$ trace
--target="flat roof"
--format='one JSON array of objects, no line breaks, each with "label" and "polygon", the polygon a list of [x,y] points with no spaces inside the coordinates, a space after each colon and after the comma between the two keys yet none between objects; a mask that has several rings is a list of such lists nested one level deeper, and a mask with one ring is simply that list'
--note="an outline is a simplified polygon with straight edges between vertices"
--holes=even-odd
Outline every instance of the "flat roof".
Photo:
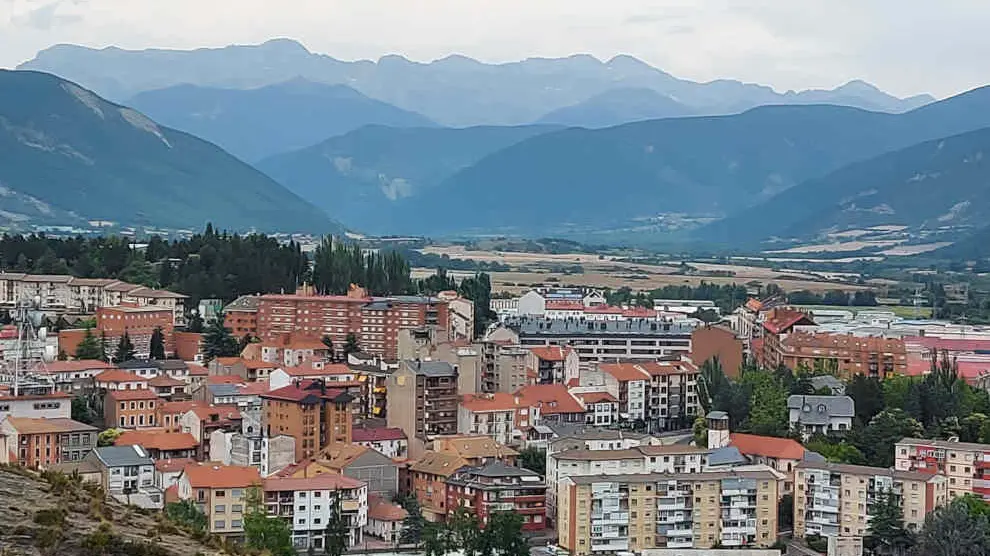
[{"label": "flat roof", "polygon": [[528,317],[517,317],[505,320],[505,325],[517,331],[522,336],[557,336],[562,337],[585,336],[627,336],[631,337],[652,336],[659,337],[684,336],[689,337],[695,326],[681,322],[667,322],[648,319],[634,319],[622,321],[582,321],[578,319],[547,319]]},{"label": "flat roof", "polygon": [[777,478],[769,469],[763,470],[735,471],[731,470],[725,471],[713,471],[697,473],[662,473],[640,474],[571,476],[565,478],[577,484],[590,484],[606,482],[617,483],[658,483],[677,480],[696,481],[735,479],[771,480],[776,482]]}]

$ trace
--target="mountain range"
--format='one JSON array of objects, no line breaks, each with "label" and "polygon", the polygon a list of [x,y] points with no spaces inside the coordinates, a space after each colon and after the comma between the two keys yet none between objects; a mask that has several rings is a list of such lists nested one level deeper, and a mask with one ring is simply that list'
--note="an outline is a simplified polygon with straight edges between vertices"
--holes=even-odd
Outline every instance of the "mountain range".
[{"label": "mountain range", "polygon": [[228,89],[181,85],[140,93],[126,103],[163,124],[192,134],[212,142],[245,161],[254,162],[275,154],[311,146],[329,137],[343,134],[366,125],[380,125],[396,127],[427,127],[436,125],[425,117],[370,98],[345,85],[330,85],[296,79],[286,82],[253,89]]},{"label": "mountain range", "polygon": [[[933,101],[927,94],[900,99],[858,80],[834,89],[779,93],[766,86],[727,80],[700,83],[675,77],[629,55],[620,55],[604,62],[586,54],[560,58],[532,58],[512,63],[488,64],[458,54],[424,64],[391,54],[376,61],[344,61],[311,52],[293,40],[278,39],[257,45],[241,45],[186,51],[152,49],[133,51],[114,47],[95,49],[72,45],[57,45],[42,51],[19,68],[50,72],[77,83],[115,101],[124,102],[143,92],[183,85],[231,89],[259,88],[301,78],[318,83],[346,85],[368,96],[448,126],[521,125],[539,122],[564,123],[545,118],[560,109],[590,102],[608,91],[635,89],[653,90],[692,114],[705,115],[736,113],[761,105],[827,103],[888,112],[903,112]],[[567,124],[596,127],[600,120],[572,121]]]},{"label": "mountain range", "polygon": [[47,73],[0,70],[0,219],[6,227],[33,224],[75,224],[87,220],[113,221],[121,224],[198,229],[211,221],[221,228],[236,230],[339,232],[343,229],[326,215],[257,170],[202,139],[162,126],[138,111],[106,101],[87,89]]}]

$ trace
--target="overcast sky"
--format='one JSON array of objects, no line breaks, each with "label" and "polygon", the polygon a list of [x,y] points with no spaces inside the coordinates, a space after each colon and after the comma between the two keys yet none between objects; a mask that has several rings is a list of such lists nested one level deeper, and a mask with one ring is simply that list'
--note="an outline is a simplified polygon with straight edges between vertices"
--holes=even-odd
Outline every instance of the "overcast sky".
[{"label": "overcast sky", "polygon": [[900,96],[924,92],[945,96],[990,82],[990,1],[984,0],[0,0],[0,67],[13,67],[54,43],[73,43],[91,46],[187,48],[261,42],[274,37],[294,37],[312,50],[343,59],[372,58],[393,52],[424,62],[456,52],[491,62],[586,53],[605,59],[621,53],[634,55],[677,76],[702,81],[726,77],[771,85],[778,90],[832,87],[860,77]]}]

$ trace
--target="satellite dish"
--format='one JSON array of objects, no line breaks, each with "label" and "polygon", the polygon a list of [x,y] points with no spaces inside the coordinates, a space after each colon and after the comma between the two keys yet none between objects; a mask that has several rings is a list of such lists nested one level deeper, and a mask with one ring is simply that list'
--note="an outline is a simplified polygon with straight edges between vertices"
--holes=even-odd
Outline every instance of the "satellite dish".
[{"label": "satellite dish", "polygon": [[45,327],[40,327],[38,330],[37,335],[39,340],[46,340],[47,338],[47,328]]}]

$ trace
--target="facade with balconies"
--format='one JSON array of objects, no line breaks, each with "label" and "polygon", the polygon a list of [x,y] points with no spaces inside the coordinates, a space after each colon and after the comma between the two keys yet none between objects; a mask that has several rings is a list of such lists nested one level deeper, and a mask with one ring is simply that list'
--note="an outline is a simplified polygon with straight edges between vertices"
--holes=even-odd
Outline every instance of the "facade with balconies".
[{"label": "facade with balconies", "polygon": [[895,444],[895,469],[903,471],[917,471],[946,477],[949,497],[953,498],[971,493],[990,501],[990,445],[984,444],[958,442],[957,440],[935,440],[906,438]]},{"label": "facade with balconies", "polygon": [[368,511],[367,486],[364,482],[343,475],[320,474],[314,477],[302,478],[272,478],[264,480],[264,503],[269,516],[287,521],[291,530],[293,546],[297,551],[318,550],[326,547],[326,527],[337,508],[348,532],[348,547],[354,547],[363,542],[363,532],[367,522]]},{"label": "facade with balconies", "polygon": [[460,506],[475,514],[483,526],[494,512],[511,512],[523,516],[523,531],[543,531],[546,527],[546,495],[547,485],[539,474],[520,467],[510,466],[500,461],[492,461],[482,466],[461,468],[446,481],[447,491],[447,507],[452,510]]}]

